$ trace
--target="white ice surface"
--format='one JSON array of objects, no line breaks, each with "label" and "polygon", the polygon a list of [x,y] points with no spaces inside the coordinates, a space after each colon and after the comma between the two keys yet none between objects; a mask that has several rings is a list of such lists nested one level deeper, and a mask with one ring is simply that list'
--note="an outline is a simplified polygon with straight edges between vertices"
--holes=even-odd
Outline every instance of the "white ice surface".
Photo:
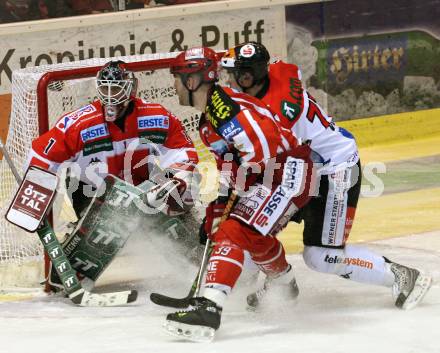
[{"label": "white ice surface", "polygon": [[[87,308],[75,307],[66,299],[55,296],[36,298],[25,301],[0,303],[0,353],[7,353],[125,353],[170,353],[216,353],[268,352],[275,353],[295,352],[306,353],[440,353],[440,232],[428,233],[367,244],[371,248],[395,261],[422,269],[433,276],[434,284],[422,303],[412,311],[403,311],[394,307],[389,289],[355,283],[338,277],[316,273],[306,268],[300,255],[288,256],[295,268],[300,289],[300,295],[296,302],[279,303],[261,313],[250,313],[245,310],[245,295],[249,289],[242,285],[230,297],[223,314],[221,327],[213,343],[203,344],[181,341],[165,333],[162,328],[166,313],[171,311],[151,303],[148,298],[151,291],[158,291],[180,297],[185,295],[193,278],[196,268],[179,261],[176,254],[170,253],[165,257],[159,254],[166,251],[151,245],[132,244],[119,261],[109,268],[107,278],[103,279],[101,289],[121,289],[125,287],[140,289],[140,296],[137,303],[125,307],[107,308]],[[134,256],[140,252],[145,253],[142,261]],[[126,265],[127,258],[131,261],[130,270]],[[166,262],[171,258],[174,264]],[[115,285],[123,279],[124,283]]]}]

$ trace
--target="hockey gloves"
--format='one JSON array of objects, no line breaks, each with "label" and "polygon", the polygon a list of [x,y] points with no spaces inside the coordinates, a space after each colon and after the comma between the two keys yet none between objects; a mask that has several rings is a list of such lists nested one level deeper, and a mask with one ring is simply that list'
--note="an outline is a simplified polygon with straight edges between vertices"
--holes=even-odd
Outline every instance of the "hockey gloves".
[{"label": "hockey gloves", "polygon": [[208,236],[205,230],[206,217],[202,220],[202,224],[200,226],[198,235],[199,237],[199,243],[203,245],[207,245],[206,244],[208,237]]},{"label": "hockey gloves", "polygon": [[178,215],[184,213],[186,210],[185,204],[182,200],[181,195],[185,192],[187,187],[185,182],[179,179],[171,178],[167,182],[155,186],[147,191],[144,199],[146,204],[150,209],[152,214],[159,212],[159,211],[167,215],[172,216]]},{"label": "hockey gloves", "polygon": [[200,242],[203,244],[203,241],[205,244],[208,237],[213,240],[213,236],[218,229],[219,225],[228,203],[229,197],[227,196],[220,196],[209,204],[206,210],[206,216],[199,233]]}]

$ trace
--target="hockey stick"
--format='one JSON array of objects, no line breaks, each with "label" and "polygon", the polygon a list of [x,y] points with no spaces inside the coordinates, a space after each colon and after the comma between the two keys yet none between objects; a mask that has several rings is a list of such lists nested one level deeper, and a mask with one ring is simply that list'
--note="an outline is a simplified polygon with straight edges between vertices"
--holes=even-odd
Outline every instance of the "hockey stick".
[{"label": "hockey stick", "polygon": [[[40,225],[37,230],[38,236],[45,250],[49,256],[56,271],[62,283],[66,293],[73,303],[82,306],[116,306],[134,302],[137,298],[137,291],[133,290],[98,294],[86,291],[82,286],[63,249],[57,238],[53,229],[46,218]],[[18,184],[21,184],[22,178],[19,174],[8,152],[0,138],[0,149]]]},{"label": "hockey stick", "polygon": [[210,255],[212,249],[210,239],[208,239],[205,245],[204,253],[202,259],[196,278],[194,280],[189,292],[186,297],[182,298],[175,298],[160,294],[154,292],[150,294],[150,300],[157,305],[170,307],[177,308],[184,308],[188,307],[191,299],[197,296],[200,290],[201,280],[206,267],[207,261]]},{"label": "hockey stick", "polygon": [[[154,293],[154,292],[150,294],[150,300],[157,305],[170,307],[177,308],[185,308],[189,306],[192,298],[198,296],[200,291],[202,279],[204,273],[212,250],[211,240],[208,238],[206,242],[204,252],[200,266],[197,274],[194,280],[189,292],[186,297],[180,298],[175,298],[171,297],[158,293]],[[232,208],[236,198],[236,194],[233,192],[230,197],[227,204],[222,216],[220,223],[227,219]]]}]

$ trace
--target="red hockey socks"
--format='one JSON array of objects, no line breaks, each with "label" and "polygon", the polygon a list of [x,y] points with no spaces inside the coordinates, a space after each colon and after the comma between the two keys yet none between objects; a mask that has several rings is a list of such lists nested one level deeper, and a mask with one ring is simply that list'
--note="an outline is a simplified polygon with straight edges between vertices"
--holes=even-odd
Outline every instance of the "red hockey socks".
[{"label": "red hockey socks", "polygon": [[268,276],[272,277],[276,277],[287,269],[289,265],[286,260],[285,253],[283,246],[279,241],[275,239],[276,240],[273,245],[266,253],[260,254],[251,253],[252,258],[255,263],[260,269],[263,272]]}]

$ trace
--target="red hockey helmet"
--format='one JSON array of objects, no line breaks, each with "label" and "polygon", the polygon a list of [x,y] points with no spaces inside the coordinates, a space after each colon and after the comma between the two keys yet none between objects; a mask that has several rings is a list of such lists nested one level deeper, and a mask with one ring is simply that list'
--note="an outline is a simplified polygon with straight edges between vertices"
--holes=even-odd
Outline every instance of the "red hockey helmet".
[{"label": "red hockey helmet", "polygon": [[195,47],[180,53],[175,59],[170,69],[171,74],[175,75],[179,75],[182,77],[182,81],[186,87],[186,82],[189,75],[198,73],[202,75],[202,83],[212,83],[218,81],[218,63],[219,59],[215,51],[206,47]]}]

